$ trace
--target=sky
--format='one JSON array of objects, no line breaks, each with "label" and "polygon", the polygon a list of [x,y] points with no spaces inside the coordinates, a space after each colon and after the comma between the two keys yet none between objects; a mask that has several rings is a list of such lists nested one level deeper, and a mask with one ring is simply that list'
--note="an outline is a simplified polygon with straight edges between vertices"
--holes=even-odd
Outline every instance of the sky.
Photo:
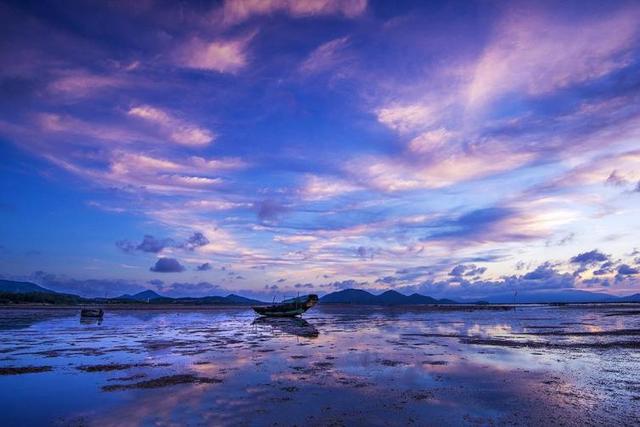
[{"label": "sky", "polygon": [[391,289],[440,297],[472,298],[508,292],[579,289],[625,295],[640,291],[640,3],[632,1],[491,1],[243,0],[218,2],[124,1],[21,1],[0,2],[0,275],[6,279],[28,280],[56,290],[91,296],[111,296],[148,289],[170,296],[239,294],[265,298],[311,292],[322,294],[351,287],[379,291]]}]

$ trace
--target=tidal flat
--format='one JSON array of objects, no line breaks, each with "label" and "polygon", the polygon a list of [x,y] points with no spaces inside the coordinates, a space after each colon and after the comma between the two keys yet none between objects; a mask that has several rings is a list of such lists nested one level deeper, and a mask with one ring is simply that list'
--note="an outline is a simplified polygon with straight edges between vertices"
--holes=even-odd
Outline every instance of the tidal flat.
[{"label": "tidal flat", "polygon": [[514,310],[454,310],[413,307],[396,308],[318,305],[300,319],[259,319],[246,307],[200,309],[132,310],[107,309],[103,321],[80,321],[79,309],[0,309],[0,410],[3,426],[58,425],[66,426],[209,425],[249,426],[278,425],[635,425],[640,418],[640,311],[638,305],[538,305],[517,306]]}]

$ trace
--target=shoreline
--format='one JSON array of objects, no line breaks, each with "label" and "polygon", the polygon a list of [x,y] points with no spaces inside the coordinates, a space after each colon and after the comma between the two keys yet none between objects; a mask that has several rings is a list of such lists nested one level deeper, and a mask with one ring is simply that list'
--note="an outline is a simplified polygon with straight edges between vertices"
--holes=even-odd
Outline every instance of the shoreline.
[{"label": "shoreline", "polygon": [[[596,303],[587,302],[583,303],[532,303],[510,304],[447,304],[391,305],[324,303],[317,304],[315,308],[320,310],[331,309],[366,309],[374,311],[388,310],[397,311],[507,311],[530,307],[551,307],[560,309],[583,308],[640,308],[640,303],[632,302],[602,302]],[[242,309],[251,310],[253,306],[249,305],[216,305],[172,304],[95,304],[62,305],[46,304],[0,304],[0,310],[79,310],[83,308],[100,308],[110,311],[138,311],[142,310],[155,311],[170,311],[175,310],[180,311],[191,310],[196,311],[233,310]]]}]

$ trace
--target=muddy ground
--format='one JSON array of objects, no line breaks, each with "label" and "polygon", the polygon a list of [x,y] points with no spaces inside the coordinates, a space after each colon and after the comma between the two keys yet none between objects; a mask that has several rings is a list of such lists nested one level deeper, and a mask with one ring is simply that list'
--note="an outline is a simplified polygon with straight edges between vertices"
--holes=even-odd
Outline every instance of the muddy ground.
[{"label": "muddy ground", "polygon": [[579,306],[525,306],[507,310],[447,310],[317,306],[301,320],[257,320],[247,308],[158,310],[108,310],[102,322],[81,322],[76,308],[63,310],[29,309],[0,310],[0,407],[4,425],[148,425],[153,424],[268,425],[632,425],[640,416],[640,310],[634,305],[587,305]]}]

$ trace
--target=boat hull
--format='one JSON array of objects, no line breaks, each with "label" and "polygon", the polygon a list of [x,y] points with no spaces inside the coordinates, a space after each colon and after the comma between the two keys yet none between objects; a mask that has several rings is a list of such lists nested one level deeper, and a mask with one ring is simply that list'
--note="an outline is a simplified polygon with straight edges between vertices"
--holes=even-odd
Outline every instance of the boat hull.
[{"label": "boat hull", "polygon": [[279,309],[272,307],[253,307],[254,311],[259,314],[263,316],[276,317],[293,317],[298,316],[304,313],[308,308],[301,308],[285,310]]},{"label": "boat hull", "polygon": [[81,317],[86,318],[102,318],[104,314],[103,310],[101,309],[82,309],[81,312]]},{"label": "boat hull", "polygon": [[269,306],[256,306],[252,307],[256,313],[262,316],[275,317],[293,317],[301,315],[316,304],[318,300],[317,295],[312,294],[305,297],[301,297],[287,300],[282,303]]}]

